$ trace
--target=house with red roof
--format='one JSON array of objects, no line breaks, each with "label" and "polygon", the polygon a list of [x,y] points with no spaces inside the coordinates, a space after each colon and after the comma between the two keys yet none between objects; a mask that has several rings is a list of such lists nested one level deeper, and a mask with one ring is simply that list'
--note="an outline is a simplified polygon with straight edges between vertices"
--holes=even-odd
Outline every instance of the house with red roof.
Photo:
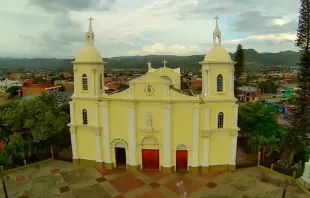
[{"label": "house with red roof", "polygon": [[58,89],[62,86],[57,85],[47,84],[27,84],[22,87],[21,95],[24,97],[27,96],[35,95],[39,95],[44,92],[47,92],[56,93],[60,90]]}]

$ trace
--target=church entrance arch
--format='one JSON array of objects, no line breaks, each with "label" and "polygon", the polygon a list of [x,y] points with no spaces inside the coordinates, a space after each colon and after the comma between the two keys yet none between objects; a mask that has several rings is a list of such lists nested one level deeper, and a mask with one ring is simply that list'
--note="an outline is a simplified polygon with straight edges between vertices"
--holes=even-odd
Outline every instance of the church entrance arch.
[{"label": "church entrance arch", "polygon": [[150,136],[144,137],[141,143],[142,147],[142,169],[145,170],[159,170],[160,163],[159,162],[159,144],[158,140],[154,137]]},{"label": "church entrance arch", "polygon": [[188,150],[187,146],[186,146],[182,144],[180,145],[178,145],[176,149],[176,171],[187,171],[188,167]]},{"label": "church entrance arch", "polygon": [[116,168],[125,169],[126,169],[126,149],[125,145],[121,142],[117,142],[114,147],[115,149],[115,156]]}]

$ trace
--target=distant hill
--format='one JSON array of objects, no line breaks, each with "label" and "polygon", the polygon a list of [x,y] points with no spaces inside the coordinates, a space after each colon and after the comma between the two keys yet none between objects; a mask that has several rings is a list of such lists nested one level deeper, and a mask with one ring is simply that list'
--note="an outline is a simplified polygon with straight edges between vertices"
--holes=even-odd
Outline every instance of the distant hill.
[{"label": "distant hill", "polygon": [[[162,62],[165,58],[168,61],[167,66],[172,67],[180,67],[183,69],[194,70],[198,70],[201,66],[197,63],[204,59],[204,55],[179,56],[169,55],[149,55],[145,56],[130,56],[116,57],[104,59],[108,64],[106,65],[108,69],[142,69],[147,67],[146,63],[151,60],[153,67],[159,67],[163,65]],[[271,66],[292,66],[297,65],[299,59],[300,53],[292,51],[286,51],[275,53],[259,53],[253,49],[244,49],[246,66],[247,69],[256,68],[261,68]],[[43,58],[26,59],[11,58],[5,57],[7,58],[0,58],[0,68],[9,68],[13,69],[22,68],[68,68],[68,69],[72,67],[71,61],[74,59],[59,59],[53,58],[49,59]],[[234,54],[230,54],[233,60],[234,58]]]}]

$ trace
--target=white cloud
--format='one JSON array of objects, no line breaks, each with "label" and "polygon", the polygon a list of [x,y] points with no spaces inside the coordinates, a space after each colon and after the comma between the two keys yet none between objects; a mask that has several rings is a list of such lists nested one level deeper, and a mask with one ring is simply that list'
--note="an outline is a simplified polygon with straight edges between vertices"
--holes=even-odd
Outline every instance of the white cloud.
[{"label": "white cloud", "polygon": [[[52,0],[31,0],[31,2],[42,2],[39,6],[29,5],[30,0],[11,0],[2,2],[0,24],[1,29],[0,34],[1,41],[0,56],[27,57],[65,57],[72,58],[75,54],[84,44],[83,40],[85,31],[87,31],[88,24],[87,20],[91,15],[94,19],[93,26],[95,33],[95,44],[104,57],[108,57],[135,54],[157,53],[182,54],[194,54],[205,53],[211,45],[202,45],[202,43],[212,43],[212,34],[215,22],[213,16],[216,12],[220,17],[220,26],[229,51],[234,51],[235,45],[239,42],[244,43],[244,47],[253,48],[259,51],[272,51],[294,49],[294,43],[282,42],[281,38],[285,41],[292,41],[292,32],[288,32],[289,27],[294,30],[296,23],[289,23],[297,20],[299,2],[287,0],[286,4],[279,0],[274,0],[282,3],[280,8],[278,3],[270,4],[269,0],[258,1],[246,0],[226,0],[215,2],[211,0],[136,0],[132,1],[124,0],[104,0],[104,2],[112,2],[108,9],[100,9],[96,0],[90,0],[86,7],[81,8],[83,1],[79,0],[77,4],[57,3],[64,7],[57,12],[46,11],[46,3]],[[247,38],[240,38],[239,35],[244,35],[241,29],[232,29],[230,19],[238,20],[239,13],[258,10],[265,16],[271,16],[274,12],[276,17],[267,18],[269,26],[273,31],[268,34],[263,31],[246,32]],[[260,24],[260,28],[264,28],[264,23],[259,23],[252,18],[245,19],[252,24]],[[271,15],[268,10],[272,10]],[[65,14],[62,10],[66,10]]]},{"label": "white cloud", "polygon": [[200,54],[204,53],[202,49],[199,46],[195,45],[191,46],[177,45],[166,45],[162,43],[156,43],[156,44],[144,46],[140,49],[131,51],[128,53],[131,55],[174,55],[187,55]]}]

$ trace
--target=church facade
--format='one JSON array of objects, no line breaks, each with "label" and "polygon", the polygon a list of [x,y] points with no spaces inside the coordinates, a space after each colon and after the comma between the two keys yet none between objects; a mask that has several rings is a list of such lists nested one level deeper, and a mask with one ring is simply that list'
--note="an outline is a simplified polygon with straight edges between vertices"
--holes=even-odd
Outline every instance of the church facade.
[{"label": "church facade", "polygon": [[183,171],[198,172],[221,171],[234,171],[235,167],[238,130],[237,122],[238,116],[238,107],[234,93],[234,63],[229,54],[221,45],[221,33],[217,23],[218,18],[216,16],[216,25],[213,36],[214,45],[201,62],[202,82],[202,93],[198,95],[185,93],[180,88],[180,68],[172,69],[167,67],[165,60],[163,66],[157,69],[153,68],[150,61],[147,65],[149,70],[146,74],[134,79],[129,82],[130,87],[122,92],[109,95],[105,94],[104,77],[104,63],[99,52],[94,46],[94,34],[90,20],[89,29],[85,36],[86,46],[81,49],[73,62],[74,68],[74,92],[70,106],[71,121],[69,125],[71,136],[73,159],[75,164],[103,167],[107,169],[118,168],[124,168],[130,171],[136,171],[148,169],[154,169],[166,172]]}]

